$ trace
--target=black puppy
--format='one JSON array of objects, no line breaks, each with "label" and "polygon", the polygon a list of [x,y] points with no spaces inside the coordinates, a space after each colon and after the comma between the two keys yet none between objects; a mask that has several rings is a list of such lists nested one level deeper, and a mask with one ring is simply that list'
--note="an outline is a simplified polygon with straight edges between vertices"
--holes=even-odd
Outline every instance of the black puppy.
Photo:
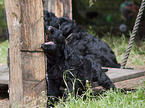
[{"label": "black puppy", "polygon": [[91,35],[87,32],[85,31],[74,22],[76,21],[73,21],[66,17],[62,17],[58,18],[52,13],[50,13],[46,11],[44,11],[45,29],[49,28],[48,27],[48,26],[52,26],[61,30],[64,36],[67,41],[67,45],[73,49],[79,51],[82,56],[91,58],[92,59],[97,63],[98,63],[103,67],[120,67],[120,64],[118,64],[115,56],[113,51],[112,50],[106,43],[99,39]]},{"label": "black puppy", "polygon": [[[80,79],[84,86],[87,79],[88,80],[91,82],[98,81],[98,84],[102,86],[107,89],[114,88],[115,88],[114,84],[112,83],[108,77],[101,69],[101,65],[98,61],[98,63],[94,62],[91,58],[83,56],[78,51],[73,49],[68,46],[61,30],[58,30],[58,29],[51,26],[49,26],[47,30],[47,36],[49,36],[49,41],[42,44],[42,46],[41,46],[45,53],[47,57],[47,85],[48,83],[47,90],[47,95],[53,97],[57,97],[61,95],[60,87],[62,87],[66,88],[66,84],[64,83],[63,74],[65,71],[71,69],[71,72],[73,74],[68,73],[66,73],[67,78],[66,80],[68,88],[69,93],[73,92],[73,86],[72,82],[75,78]],[[78,88],[82,88],[82,87],[81,83],[77,80],[75,84],[75,93]],[[49,100],[50,101],[53,103],[53,102],[50,97]],[[51,104],[48,104],[48,106],[51,106]]]}]

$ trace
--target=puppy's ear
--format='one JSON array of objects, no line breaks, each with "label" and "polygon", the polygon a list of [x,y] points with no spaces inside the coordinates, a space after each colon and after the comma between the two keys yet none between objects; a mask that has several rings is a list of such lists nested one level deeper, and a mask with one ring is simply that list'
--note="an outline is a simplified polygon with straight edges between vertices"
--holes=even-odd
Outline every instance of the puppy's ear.
[{"label": "puppy's ear", "polygon": [[59,19],[59,23],[64,22],[72,22],[70,21],[72,20],[67,17],[60,17]]}]

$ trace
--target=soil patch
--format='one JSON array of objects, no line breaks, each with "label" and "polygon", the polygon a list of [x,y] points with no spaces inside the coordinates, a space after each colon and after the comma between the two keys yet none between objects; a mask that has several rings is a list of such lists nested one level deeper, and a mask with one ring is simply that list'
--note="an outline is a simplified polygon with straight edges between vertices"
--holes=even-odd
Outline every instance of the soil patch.
[{"label": "soil patch", "polygon": [[8,85],[6,85],[0,84],[0,108],[9,108],[9,98],[8,89]]}]

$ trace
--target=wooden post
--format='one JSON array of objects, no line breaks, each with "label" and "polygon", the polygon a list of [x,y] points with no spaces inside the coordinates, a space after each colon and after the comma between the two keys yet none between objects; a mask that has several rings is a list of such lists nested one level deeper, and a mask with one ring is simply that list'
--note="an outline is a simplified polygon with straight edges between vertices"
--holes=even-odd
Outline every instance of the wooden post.
[{"label": "wooden post", "polygon": [[65,16],[70,18],[71,20],[72,18],[72,0],[45,0],[44,9],[45,10],[49,10],[47,11],[52,12],[58,17],[60,17]]},{"label": "wooden post", "polygon": [[10,68],[9,89],[9,93],[10,107],[14,107],[20,104],[20,102],[25,100],[26,97],[36,97],[43,91],[45,91],[46,84],[44,79],[45,77],[45,63],[44,54],[42,50],[41,52],[41,45],[44,41],[44,35],[43,14],[43,7],[42,0],[5,0],[6,13],[7,15],[8,26],[10,37]]}]

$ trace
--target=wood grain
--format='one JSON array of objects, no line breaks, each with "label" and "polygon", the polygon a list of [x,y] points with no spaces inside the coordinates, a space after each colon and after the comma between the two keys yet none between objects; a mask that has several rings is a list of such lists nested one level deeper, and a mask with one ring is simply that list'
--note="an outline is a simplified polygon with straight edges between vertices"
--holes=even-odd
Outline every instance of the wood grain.
[{"label": "wood grain", "polygon": [[[43,15],[43,5],[41,0],[5,0],[5,4],[7,17],[8,26],[10,37],[10,69],[9,88],[9,92],[10,106],[14,108],[17,103],[19,105],[20,101],[22,101],[26,96],[37,97],[41,92],[45,90],[45,80],[43,80],[45,77],[45,64],[44,53],[42,52],[22,52],[21,49],[25,49],[30,51],[34,51],[35,49],[39,49],[41,45],[44,41],[44,36]],[[32,87],[34,88],[30,90],[31,86]],[[42,89],[37,89],[40,87]],[[30,82],[28,83],[25,82]]]},{"label": "wood grain", "polygon": [[58,17],[66,16],[64,17],[70,17],[68,18],[72,19],[72,0],[45,0],[44,9],[44,10],[48,10],[50,12],[56,13],[54,14]]}]

